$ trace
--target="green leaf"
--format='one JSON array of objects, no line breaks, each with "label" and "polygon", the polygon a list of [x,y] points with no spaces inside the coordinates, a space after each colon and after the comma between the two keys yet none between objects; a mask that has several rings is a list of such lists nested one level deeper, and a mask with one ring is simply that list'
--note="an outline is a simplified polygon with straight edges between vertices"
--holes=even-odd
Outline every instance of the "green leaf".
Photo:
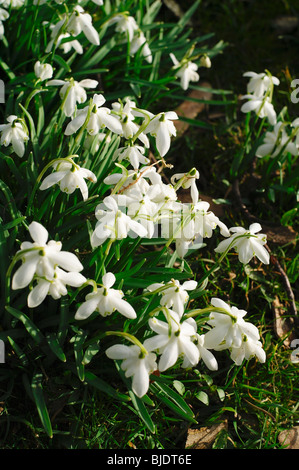
[{"label": "green leaf", "polygon": [[196,423],[198,422],[194,418],[194,413],[182,397],[175,391],[163,382],[163,378],[155,377],[155,382],[150,385],[151,389],[155,392],[156,396],[162,401],[176,413],[185,419],[191,422]]},{"label": "green leaf", "polygon": [[28,332],[37,344],[40,344],[45,341],[45,339],[43,335],[37,326],[29,319],[27,315],[24,314],[18,310],[12,307],[8,306],[5,306],[6,310],[12,315],[20,321],[22,322]]},{"label": "green leaf", "polygon": [[66,357],[63,351],[56,335],[57,334],[51,333],[47,336],[48,343],[50,347],[53,352],[62,362],[66,362]]},{"label": "green leaf", "polygon": [[94,387],[102,392],[103,392],[120,401],[125,402],[130,402],[131,400],[129,396],[118,392],[110,385],[105,381],[101,379],[91,372],[87,370],[85,372],[85,380],[90,386]]},{"label": "green leaf", "polygon": [[142,420],[146,425],[150,432],[154,434],[156,431],[155,425],[154,424],[143,401],[138,397],[131,391],[129,391],[129,394],[131,398],[133,404],[138,414]]},{"label": "green leaf", "polygon": [[82,362],[85,365],[89,364],[93,357],[99,352],[100,348],[100,342],[98,341],[94,343],[88,346],[88,347],[85,351],[84,356]]},{"label": "green leaf", "polygon": [[37,372],[33,377],[31,385],[32,392],[33,396],[38,412],[42,424],[46,432],[51,439],[53,435],[52,427],[49,415],[45,402],[42,384],[43,375]]},{"label": "green leaf", "polygon": [[206,392],[202,391],[198,391],[200,392],[195,393],[196,398],[204,404],[208,406],[209,404],[209,398]]}]

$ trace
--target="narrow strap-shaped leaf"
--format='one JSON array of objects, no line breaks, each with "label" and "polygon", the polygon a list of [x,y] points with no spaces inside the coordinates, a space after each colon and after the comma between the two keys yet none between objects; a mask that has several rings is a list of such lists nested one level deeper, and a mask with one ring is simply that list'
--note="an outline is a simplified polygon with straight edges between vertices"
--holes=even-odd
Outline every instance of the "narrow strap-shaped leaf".
[{"label": "narrow strap-shaped leaf", "polygon": [[40,344],[45,341],[45,338],[42,333],[39,329],[29,318],[29,317],[18,310],[12,307],[6,305],[6,309],[9,313],[22,322],[25,327],[27,331],[32,337],[37,344]]},{"label": "narrow strap-shaped leaf", "polygon": [[160,390],[156,385],[158,384],[152,384],[151,383],[150,388],[157,397],[176,414],[184,419],[184,420],[197,424],[197,422],[194,418],[193,412],[191,416],[190,412],[186,412],[182,407],[177,404],[177,400],[172,401],[172,396],[170,399],[170,395],[166,393],[160,388]]},{"label": "narrow strap-shaped leaf", "polygon": [[38,412],[42,424],[46,432],[51,439],[53,436],[52,426],[49,415],[46,405],[43,392],[42,381],[43,377],[41,373],[36,373],[33,377],[31,384],[32,393]]},{"label": "narrow strap-shaped leaf", "polygon": [[91,372],[87,370],[85,372],[85,380],[88,384],[118,400],[123,402],[127,402],[131,401],[131,400],[129,396],[121,393],[116,390],[110,385],[105,381],[101,379]]},{"label": "narrow strap-shaped leaf", "polygon": [[135,395],[131,389],[131,381],[127,378],[126,378],[124,373],[120,366],[120,365],[119,361],[115,361],[115,364],[119,374],[124,382],[128,388],[130,397],[131,397],[132,403],[137,413],[141,419],[145,424],[150,431],[151,433],[155,433],[156,430],[153,422],[146,407],[144,402],[144,398],[140,398]]},{"label": "narrow strap-shaped leaf", "polygon": [[57,334],[51,333],[47,336],[47,338],[49,346],[52,351],[62,362],[66,362],[66,357],[64,353],[56,335]]},{"label": "narrow strap-shaped leaf", "polygon": [[180,407],[184,413],[185,413],[191,417],[195,417],[193,412],[182,397],[175,391],[169,387],[169,386],[157,379],[158,380],[155,380],[154,386],[164,395],[168,397],[174,402],[176,406]]}]

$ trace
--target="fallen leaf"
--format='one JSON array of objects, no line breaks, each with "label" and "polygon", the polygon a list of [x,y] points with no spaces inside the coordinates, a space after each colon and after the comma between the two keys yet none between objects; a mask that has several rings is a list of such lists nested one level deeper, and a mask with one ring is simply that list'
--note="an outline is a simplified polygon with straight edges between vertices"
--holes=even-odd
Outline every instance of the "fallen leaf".
[{"label": "fallen leaf", "polygon": [[188,449],[206,449],[211,448],[219,433],[224,430],[227,430],[228,425],[227,421],[217,424],[208,427],[203,427],[199,429],[189,429],[187,435],[186,443],[185,448]]},{"label": "fallen leaf", "polygon": [[299,426],[296,426],[292,428],[291,429],[282,431],[279,435],[278,439],[281,445],[283,445],[285,449],[299,449]]},{"label": "fallen leaf", "polygon": [[268,241],[278,245],[284,245],[290,243],[294,243],[296,240],[297,234],[294,229],[290,226],[269,226],[265,224],[260,224],[262,225],[263,233],[266,233]]},{"label": "fallen leaf", "polygon": [[274,330],[277,336],[281,339],[287,336],[288,337],[284,339],[283,343],[288,349],[291,343],[295,338],[292,330],[294,326],[294,321],[292,317],[286,316],[286,309],[280,301],[277,295],[272,303],[272,309],[274,316]]},{"label": "fallen leaf", "polygon": [[[184,117],[190,119],[195,119],[199,113],[201,113],[206,107],[206,103],[202,102],[195,101],[189,100],[184,100],[175,110],[175,111],[179,117]],[[192,90],[188,96],[189,98],[198,100],[202,100],[206,101],[212,99],[212,93],[208,91]],[[174,124],[177,130],[177,137],[181,137],[186,131],[189,128],[190,124],[181,120],[175,120]],[[211,88],[211,83],[204,82],[199,85],[204,88]]]}]

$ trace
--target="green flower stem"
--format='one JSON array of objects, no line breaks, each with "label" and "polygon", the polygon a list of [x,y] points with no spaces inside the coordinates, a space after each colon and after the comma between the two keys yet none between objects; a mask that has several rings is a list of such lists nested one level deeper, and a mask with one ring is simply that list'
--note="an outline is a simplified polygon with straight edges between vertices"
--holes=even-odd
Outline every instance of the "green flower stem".
[{"label": "green flower stem", "polygon": [[257,238],[256,236],[248,233],[249,234],[244,234],[236,236],[232,241],[228,247],[222,254],[211,269],[207,271],[205,275],[202,277],[198,283],[199,286],[201,286],[206,279],[219,267],[222,261],[228,253],[230,249],[234,246],[236,240],[243,238],[253,237]]},{"label": "green flower stem", "polygon": [[146,349],[138,339],[134,336],[130,334],[125,332],[115,331],[106,331],[105,334],[105,336],[111,336],[113,335],[122,337],[128,340],[140,348],[141,353],[141,357],[145,357],[148,353],[148,351]]},{"label": "green flower stem", "polygon": [[7,270],[6,275],[5,296],[5,304],[9,306],[10,300],[10,281],[12,272],[14,267],[16,263],[22,259],[25,254],[36,251],[39,251],[43,248],[39,247],[33,247],[35,248],[30,248],[17,252],[13,259],[12,260]]},{"label": "green flower stem", "polygon": [[31,194],[25,214],[27,216],[29,216],[31,212],[31,208],[35,194],[41,181],[41,180],[48,169],[54,164],[58,162],[68,162],[75,166],[77,165],[73,162],[72,157],[77,157],[77,155],[71,155],[65,158],[58,158],[53,160],[46,165],[39,175],[36,181]]},{"label": "green flower stem", "polygon": [[203,309],[197,309],[193,310],[188,313],[184,315],[184,318],[189,318],[194,317],[200,315],[204,315],[208,313],[215,312],[216,312],[228,315],[229,316],[233,319],[235,319],[235,318],[231,313],[224,309],[217,307],[216,307],[210,306],[212,307],[207,307]]}]

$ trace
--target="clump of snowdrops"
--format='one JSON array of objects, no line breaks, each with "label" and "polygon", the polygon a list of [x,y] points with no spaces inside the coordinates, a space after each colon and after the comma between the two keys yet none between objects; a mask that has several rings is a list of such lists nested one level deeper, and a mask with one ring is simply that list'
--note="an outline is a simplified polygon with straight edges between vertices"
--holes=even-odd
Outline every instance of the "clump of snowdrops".
[{"label": "clump of snowdrops", "polygon": [[[16,380],[15,370],[21,371],[25,388],[36,403],[45,430],[52,437],[53,431],[43,392],[43,375],[55,365],[55,374],[71,371],[80,381],[126,402],[131,402],[152,432],[154,426],[144,404],[153,402],[156,393],[173,399],[177,395],[163,382],[163,374],[179,367],[190,370],[201,363],[211,372],[218,369],[215,351],[226,351],[237,365],[254,357],[264,363],[266,359],[258,329],[246,319],[246,311],[219,298],[211,298],[209,302],[191,310],[189,300],[203,295],[211,274],[230,250],[235,250],[241,263],[248,264],[254,256],[267,265],[270,261],[262,228],[257,222],[247,227],[228,227],[211,211],[208,203],[200,200],[197,186],[201,169],[189,168],[178,174],[168,160],[179,117],[173,109],[160,108],[160,99],[198,83],[200,68],[212,67],[212,58],[224,47],[220,42],[210,49],[187,36],[185,28],[198,3],[194,5],[178,23],[171,26],[155,21],[162,2],[115,2],[96,0],[79,2],[7,0],[0,2],[1,67],[6,77],[6,102],[1,126],[1,295],[2,300],[1,339],[5,340],[7,368],[1,370],[8,382]],[[216,232],[224,238],[215,248],[217,259],[211,270],[199,275],[193,273],[187,261]],[[117,371],[129,389],[127,394],[104,379]],[[187,420],[195,420],[192,411],[180,397],[180,413]],[[190,203],[181,202],[179,194],[182,188],[190,191]],[[273,110],[265,98],[266,114],[274,121]],[[164,179],[163,170],[171,171],[170,182]],[[179,410],[175,400],[171,402],[173,411]],[[251,100],[250,109],[259,109]]]}]

